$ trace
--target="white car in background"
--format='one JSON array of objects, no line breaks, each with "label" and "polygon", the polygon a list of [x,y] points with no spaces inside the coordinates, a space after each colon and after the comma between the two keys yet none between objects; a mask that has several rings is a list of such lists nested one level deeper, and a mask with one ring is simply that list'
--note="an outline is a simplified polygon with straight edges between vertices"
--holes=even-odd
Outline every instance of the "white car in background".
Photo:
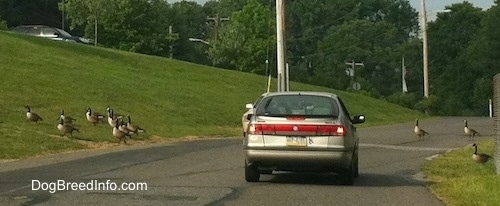
[{"label": "white car in background", "polygon": [[247,110],[243,115],[242,118],[242,125],[243,137],[245,137],[247,132],[249,120],[250,120],[254,112],[254,106],[257,105],[260,100],[264,97],[266,93],[265,93],[259,97],[253,104],[249,103],[245,105],[245,106]]},{"label": "white car in background", "polygon": [[15,27],[11,30],[17,33],[35,36],[57,40],[63,41],[74,42],[85,44],[93,44],[93,40],[85,38],[76,36],[73,36],[67,32],[61,29],[44,25],[21,25],[16,27]]}]

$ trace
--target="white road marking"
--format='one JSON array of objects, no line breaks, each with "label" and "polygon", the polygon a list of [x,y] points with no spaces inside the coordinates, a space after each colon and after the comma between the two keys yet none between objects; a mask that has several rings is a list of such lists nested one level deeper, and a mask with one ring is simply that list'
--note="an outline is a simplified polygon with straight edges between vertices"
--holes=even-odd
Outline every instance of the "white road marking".
[{"label": "white road marking", "polygon": [[379,148],[394,149],[398,150],[415,151],[448,151],[454,149],[452,148],[441,148],[423,147],[416,147],[406,146],[390,145],[378,144],[360,143],[360,146],[365,147],[374,147]]}]

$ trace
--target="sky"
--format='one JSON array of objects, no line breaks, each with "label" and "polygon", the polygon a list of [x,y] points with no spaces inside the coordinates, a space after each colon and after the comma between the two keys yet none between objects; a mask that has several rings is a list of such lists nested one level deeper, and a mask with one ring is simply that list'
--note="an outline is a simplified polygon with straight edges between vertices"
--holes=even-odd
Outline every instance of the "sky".
[{"label": "sky", "polygon": [[[442,10],[446,8],[444,7],[455,3],[460,3],[464,1],[462,0],[426,0],[426,6],[428,11],[438,10]],[[466,0],[469,2],[473,4],[474,6],[484,8],[482,9],[487,9],[491,7],[494,3],[492,2],[495,0]],[[418,11],[422,10],[421,9],[421,0],[409,0],[411,5]],[[188,0],[191,1],[195,1],[202,5],[206,2],[208,1],[206,0]],[[183,0],[166,0],[170,3],[178,2]]]}]

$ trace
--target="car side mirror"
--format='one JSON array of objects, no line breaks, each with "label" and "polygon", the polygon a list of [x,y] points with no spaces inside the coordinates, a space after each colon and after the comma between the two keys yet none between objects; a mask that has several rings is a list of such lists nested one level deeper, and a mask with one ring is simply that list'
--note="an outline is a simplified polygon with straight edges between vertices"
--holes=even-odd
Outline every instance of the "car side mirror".
[{"label": "car side mirror", "polygon": [[245,105],[246,109],[252,109],[253,108],[253,104],[250,103]]},{"label": "car side mirror", "polygon": [[355,115],[351,121],[354,125],[355,124],[364,123],[365,121],[365,116],[363,115],[356,115],[356,117]]}]

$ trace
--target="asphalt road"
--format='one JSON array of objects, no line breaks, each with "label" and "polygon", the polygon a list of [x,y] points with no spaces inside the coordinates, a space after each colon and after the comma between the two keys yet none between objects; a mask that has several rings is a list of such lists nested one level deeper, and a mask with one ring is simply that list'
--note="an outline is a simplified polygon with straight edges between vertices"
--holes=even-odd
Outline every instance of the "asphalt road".
[{"label": "asphalt road", "polygon": [[[428,206],[444,204],[428,191],[425,180],[420,170],[426,159],[454,148],[466,147],[473,143],[463,135],[463,118],[457,117],[420,121],[420,126],[432,134],[423,141],[418,141],[413,132],[413,122],[387,126],[357,129],[361,138],[360,161],[360,176],[352,187],[339,185],[335,174],[303,174],[281,173],[274,175],[263,175],[259,183],[248,183],[244,181],[242,143],[240,138],[203,140],[153,145],[133,146],[102,150],[81,151],[4,163],[0,163],[0,205],[288,205],[419,205]],[[468,118],[469,126],[481,132],[480,140],[494,137],[493,120],[489,118]],[[88,188],[94,183],[100,187],[94,186],[93,190],[67,190],[73,185],[67,183],[82,184]],[[123,183],[145,183],[141,191],[140,184],[134,184],[139,190],[124,190],[119,187]],[[113,185],[118,187],[112,192]]]}]

